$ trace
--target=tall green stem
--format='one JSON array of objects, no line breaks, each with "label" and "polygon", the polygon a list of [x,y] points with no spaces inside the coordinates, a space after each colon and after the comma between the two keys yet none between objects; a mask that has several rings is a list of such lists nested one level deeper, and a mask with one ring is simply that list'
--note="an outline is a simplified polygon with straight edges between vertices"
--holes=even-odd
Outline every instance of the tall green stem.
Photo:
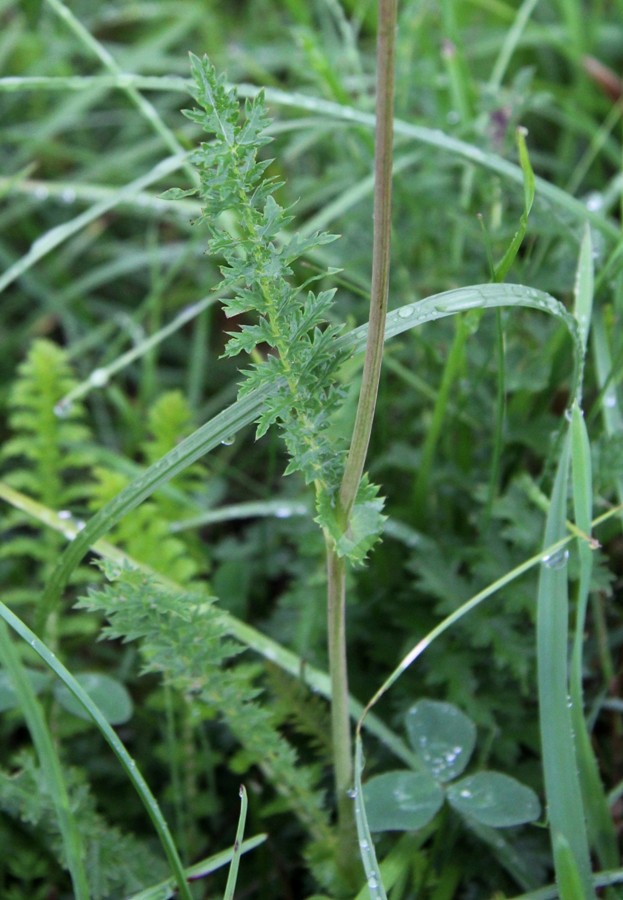
[{"label": "tall green stem", "polygon": [[[391,232],[391,190],[393,147],[393,113],[395,36],[397,13],[397,0],[379,0],[379,18],[377,48],[377,83],[375,161],[374,220],[371,293],[368,336],[360,394],[352,437],[339,494],[338,505],[342,526],[346,532],[362,476],[370,438],[380,378],[388,300]],[[332,716],[333,754],[341,854],[344,868],[350,868],[345,862],[354,856],[348,852],[348,845],[355,837],[353,810],[347,794],[353,782],[352,751],[349,713],[346,645],[345,588],[346,562],[336,552],[332,542],[327,540],[328,609],[328,647],[332,689]]]},{"label": "tall green stem", "polygon": [[377,66],[374,215],[371,293],[368,336],[360,394],[351,443],[339,495],[341,511],[346,524],[355,501],[363,471],[370,438],[378,391],[383,353],[389,284],[391,232],[391,194],[392,182],[394,71],[397,0],[379,0],[379,24],[377,50]]},{"label": "tall green stem", "polygon": [[334,772],[339,822],[343,823],[351,818],[349,790],[352,786],[352,749],[350,727],[345,625],[345,585],[346,561],[338,556],[329,540],[327,540],[327,581],[328,651],[330,663],[331,693],[332,700],[331,711]]}]

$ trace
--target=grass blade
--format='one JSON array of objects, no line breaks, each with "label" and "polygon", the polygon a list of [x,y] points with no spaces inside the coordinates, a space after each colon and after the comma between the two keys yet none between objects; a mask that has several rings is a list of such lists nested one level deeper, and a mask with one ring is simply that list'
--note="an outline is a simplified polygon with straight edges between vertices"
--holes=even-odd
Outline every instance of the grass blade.
[{"label": "grass blade", "polygon": [[[28,77],[9,77],[0,79],[0,90],[80,90],[91,89],[94,83],[124,89],[174,90],[188,94],[192,86],[190,80],[173,77],[142,76],[129,73],[119,73],[111,76]],[[508,181],[523,185],[524,177],[521,168],[497,154],[482,149],[445,133],[441,130],[394,119],[394,132],[397,137],[404,137],[495,173]],[[304,110],[319,116],[342,121],[352,125],[375,129],[375,118],[373,114],[327,100],[268,87],[264,91],[268,104]],[[590,210],[585,203],[545,179],[538,177],[535,180],[536,194],[558,210],[564,212],[577,222],[587,222],[616,243],[620,237],[617,225],[598,212]],[[261,88],[246,84],[237,86],[238,95],[243,98],[254,98]]]},{"label": "grass blade", "polygon": [[363,788],[361,778],[363,770],[363,754],[360,730],[361,722],[356,731],[353,799],[356,825],[359,844],[359,852],[366,876],[368,893],[371,900],[387,900],[373,842],[369,828],[363,798]]},{"label": "grass blade", "polygon": [[238,872],[241,853],[241,849],[244,833],[248,803],[247,793],[244,785],[240,785],[240,790],[241,806],[235,841],[233,847],[230,867],[224,895],[224,900],[233,900]]},{"label": "grass blade", "polygon": [[[327,698],[332,694],[328,674],[312,666],[276,641],[234,616],[229,614],[229,633],[246,646],[294,677],[300,679],[315,692]],[[73,542],[81,532],[79,525],[74,521],[59,517],[57,513],[17,491],[0,481],[0,498],[26,513],[40,523],[63,534]],[[366,728],[400,759],[409,766],[418,768],[418,759],[403,740],[373,715],[366,718]],[[121,565],[139,569],[159,579],[173,589],[181,592],[184,588],[137,561],[110,543],[100,539],[92,544],[89,549],[101,557]],[[350,715],[355,721],[362,715],[363,705],[351,697],[350,702]]]},{"label": "grass blade", "polygon": [[115,191],[109,196],[96,203],[90,208],[67,222],[54,227],[38,238],[32,245],[29,251],[6,270],[0,277],[0,292],[25,273],[41,259],[70,237],[77,233],[109,210],[133,197],[145,188],[180,168],[188,155],[184,153],[161,160],[147,173]]},{"label": "grass blade", "polygon": [[[213,418],[144,472],[92,517],[61,557],[46,586],[43,602],[45,608],[53,609],[72,572],[92,545],[128,513],[177,474],[256,419],[261,411],[263,402],[277,385],[250,392]],[[502,307],[526,307],[536,309],[559,318],[566,326],[574,342],[575,368],[573,379],[573,395],[581,378],[582,345],[576,321],[559,302],[544,292],[516,285],[489,284],[457,289],[432,296],[422,301],[404,306],[388,315],[385,333],[385,340],[419,325],[472,309],[494,309]],[[338,343],[356,353],[365,347],[368,326],[361,326],[340,339]]]},{"label": "grass blade", "polygon": [[[89,888],[83,863],[84,853],[80,831],[72,811],[64,780],[60,761],[42,710],[23,668],[4,621],[0,621],[0,659],[10,676],[38,756],[55,809],[74,890],[76,900],[89,900]],[[31,646],[36,650],[34,644],[30,640]]]},{"label": "grass blade", "polygon": [[[5,622],[23,639],[66,686],[95,723],[104,738],[112,749],[135,788],[158,834],[172,870],[181,896],[185,900],[192,900],[181,863],[171,835],[155,798],[117,735],[99,709],[82,687],[71,674],[54,655],[21,620],[2,603],[0,603],[0,618],[4,620],[0,625],[0,636],[6,633]],[[7,642],[3,641],[3,657],[11,661],[11,650],[10,645],[7,653]],[[65,790],[58,784],[57,775],[51,785],[56,790]],[[48,748],[45,748],[45,761],[52,766],[52,759],[49,755]],[[61,802],[68,814],[69,808],[68,801],[64,798]],[[88,888],[85,893],[77,893],[77,897],[88,899]],[[39,731],[32,733],[35,744],[39,739]]]},{"label": "grass blade", "polygon": [[[588,836],[602,866],[613,868],[620,862],[615,830],[584,715],[583,691],[582,682],[584,633],[592,567],[592,548],[587,540],[577,540],[580,567],[576,606],[576,619],[570,675],[571,719],[576,741],[577,763],[584,806],[586,812]],[[574,403],[571,426],[572,478],[575,525],[586,534],[590,535],[592,512],[592,486],[590,445],[583,415],[578,405]]]},{"label": "grass blade", "polygon": [[[585,898],[595,897],[592,886],[590,860],[581,793],[576,764],[575,744],[568,701],[568,605],[567,552],[553,555],[545,552],[540,570],[537,599],[537,665],[540,727],[545,787],[557,882],[561,888],[569,872],[567,846],[579,874]],[[570,454],[570,439],[566,436],[558,465],[545,529],[544,546],[548,547],[563,537],[566,530],[566,504]]]},{"label": "grass blade", "polygon": [[526,137],[527,131],[523,128],[518,128],[516,132],[517,144],[520,163],[524,179],[524,207],[520,217],[519,226],[512,239],[502,259],[495,269],[494,282],[503,282],[515,259],[525,236],[527,229],[529,215],[534,201],[535,193],[535,179],[526,144]]},{"label": "grass blade", "polygon": [[[576,607],[576,619],[570,675],[571,718],[576,741],[577,762],[589,838],[602,866],[615,868],[619,861],[619,857],[615,830],[584,715],[583,688],[583,654],[584,634],[593,560],[591,544],[580,539],[577,543],[580,568]],[[590,535],[592,512],[592,476],[590,444],[584,417],[579,405],[575,403],[572,410],[571,431],[571,455],[573,498],[575,524],[585,535]],[[576,278],[575,313],[583,342],[586,347],[591,317],[594,285],[592,244],[590,230],[586,228],[582,242]]]},{"label": "grass blade", "polygon": [[[214,855],[186,869],[185,874],[188,881],[195,881],[213,873],[231,862],[234,850],[231,848]],[[133,895],[129,900],[160,900],[174,893],[175,883],[169,879]],[[240,855],[247,853],[259,846],[266,841],[266,835],[262,834],[246,840],[240,846],[239,851]]]}]

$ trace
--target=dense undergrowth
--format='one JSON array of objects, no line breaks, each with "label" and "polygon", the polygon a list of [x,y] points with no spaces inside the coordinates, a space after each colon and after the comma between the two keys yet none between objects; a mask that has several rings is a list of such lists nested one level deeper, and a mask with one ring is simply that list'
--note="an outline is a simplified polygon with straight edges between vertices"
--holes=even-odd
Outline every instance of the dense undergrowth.
[{"label": "dense undergrowth", "polygon": [[[401,1],[396,42],[394,181],[389,333],[366,477],[350,528],[341,533],[336,499],[357,401],[371,278],[376,4],[345,0],[98,4],[0,1],[2,172],[0,179],[0,578],[4,620],[0,634],[0,893],[3,898],[171,896],[172,886],[146,889],[205,859],[186,890],[194,898],[232,896],[227,869],[239,821],[241,782],[249,802],[236,897],[376,896],[379,873],[390,898],[585,897],[591,874],[618,869],[623,771],[620,683],[622,546],[617,505],[623,500],[621,170],[623,3]],[[410,659],[362,727],[369,813],[380,870],[345,866],[334,796],[326,600],[326,541],[354,563],[346,571],[349,680],[353,720],[407,654]],[[396,790],[395,772],[431,814],[382,821],[383,795]],[[518,779],[482,782],[500,800],[478,813],[468,795],[488,772]],[[74,674],[115,729],[95,728],[67,672]],[[248,102],[244,111],[206,64],[204,54]],[[429,736],[458,751],[443,763],[426,749]],[[137,772],[156,796],[172,837],[168,839]],[[412,649],[450,615],[455,621],[428,645]],[[220,150],[211,93],[225,116]],[[495,589],[464,616],[460,607],[491,586]],[[565,719],[550,679],[564,692]],[[580,771],[570,784],[554,769]],[[199,82],[190,82],[189,50]]]}]

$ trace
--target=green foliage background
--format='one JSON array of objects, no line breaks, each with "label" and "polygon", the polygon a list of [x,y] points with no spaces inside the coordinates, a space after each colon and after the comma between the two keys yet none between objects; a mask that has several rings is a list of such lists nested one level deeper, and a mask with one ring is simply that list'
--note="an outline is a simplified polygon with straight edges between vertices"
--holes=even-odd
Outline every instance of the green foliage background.
[{"label": "green foliage background", "polygon": [[[370,273],[373,131],[327,105],[373,111],[375,5],[358,0],[86,3],[70,4],[84,34],[71,27],[55,2],[0,2],[0,267],[6,274],[47,235],[103,200],[115,201],[6,284],[0,299],[0,429],[2,481],[74,522],[88,518],[130,480],[236,398],[241,375],[224,349],[232,326],[218,303],[209,303],[163,340],[146,348],[146,339],[217,289],[224,259],[205,253],[209,238],[196,200],[161,198],[167,187],[191,188],[194,176],[186,163],[125,199],[116,194],[174,152],[195,148],[202,134],[180,111],[190,107],[188,52],[207,55],[232,83],[267,87],[275,197],[304,237],[327,229],[341,240],[313,247],[292,265],[295,285],[321,275],[317,290],[337,289],[329,325],[365,323]],[[268,832],[268,843],[241,862],[240,887],[253,897],[306,897],[321,889],[333,894],[328,707],[305,686],[305,665],[327,669],[322,542],[300,472],[283,479],[288,461],[276,432],[257,440],[249,427],[131,512],[106,538],[143,566],[144,575],[109,569],[126,594],[115,592],[95,566],[80,566],[60,605],[45,607],[40,593],[67,539],[4,502],[0,505],[2,599],[39,633],[72,672],[106,672],[126,687],[135,713],[117,729],[164,808],[187,863],[233,843],[241,777],[250,794],[249,833]],[[621,107],[592,73],[587,57],[621,71],[623,3],[542,0],[538,3],[405,0],[399,6],[396,118],[431,130],[427,142],[397,131],[390,308],[462,285],[488,282],[518,227],[524,201],[521,183],[505,177],[491,160],[517,162],[515,127],[523,124],[534,170],[558,195],[538,188],[526,239],[507,280],[547,291],[570,307],[584,220],[592,223],[596,274],[595,325],[604,340],[593,345],[587,361],[585,407],[593,454],[596,514],[620,501],[623,451],[617,394],[623,370],[621,247]],[[351,694],[364,702],[421,635],[484,587],[538,551],[569,398],[573,356],[565,330],[541,313],[515,309],[496,315],[477,311],[430,324],[389,341],[368,470],[386,498],[387,531],[366,565],[350,575],[348,625]],[[477,724],[476,766],[512,773],[542,796],[535,667],[536,574],[527,574],[453,628],[393,687],[378,713],[397,732],[415,699],[427,696],[455,703]],[[62,750],[72,800],[86,828],[92,897],[123,897],[160,877],[158,850],[144,813],[96,731],[61,708],[48,683],[39,694]],[[507,896],[552,880],[546,831],[530,825],[505,836],[531,880],[523,884],[483,837],[446,810],[422,834],[380,838],[381,856],[393,848],[404,873],[391,897],[488,897],[496,889]],[[33,800],[38,775],[20,713],[9,704],[0,718],[0,893],[9,899],[71,895],[50,804]],[[622,794],[620,667],[621,527],[614,518],[598,532],[585,651],[585,691],[594,744],[607,789]],[[228,614],[249,623],[302,658],[298,682],[228,638]],[[350,359],[339,371],[343,407],[330,426],[338,443],[352,421],[360,366]],[[397,767],[388,747],[370,738],[366,766],[373,773]],[[105,48],[122,73],[167,80],[115,85]],[[156,643],[153,625],[141,631],[142,604],[163,617]],[[473,149],[473,162],[435,138],[440,131]],[[225,878],[194,886],[197,897],[221,896]],[[196,634],[206,656],[180,654]],[[121,354],[135,350],[134,359],[108,372]],[[151,582],[156,572],[167,579],[163,596]],[[37,670],[35,657],[20,647],[25,666]],[[96,641],[106,621],[115,641]],[[572,588],[577,587],[578,559],[569,563]],[[38,84],[9,84],[12,77],[44,79]],[[74,388],[80,397],[59,407]]]}]

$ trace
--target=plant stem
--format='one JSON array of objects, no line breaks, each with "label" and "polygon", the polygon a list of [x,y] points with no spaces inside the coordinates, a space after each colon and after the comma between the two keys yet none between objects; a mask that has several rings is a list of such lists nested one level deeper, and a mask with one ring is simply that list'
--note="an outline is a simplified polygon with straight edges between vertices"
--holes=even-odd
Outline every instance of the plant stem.
[{"label": "plant stem", "polygon": [[341,514],[346,525],[356,498],[363,471],[370,438],[379,385],[384,343],[384,335],[388,301],[391,234],[391,201],[393,146],[393,113],[395,38],[397,10],[397,0],[379,0],[379,18],[377,52],[374,218],[371,294],[368,336],[361,387],[352,438],[339,495]]},{"label": "plant stem", "polygon": [[[361,387],[353,433],[338,498],[338,509],[344,530],[346,530],[362,476],[371,433],[380,377],[388,299],[391,232],[391,183],[392,179],[394,67],[397,0],[379,0],[379,18],[377,48],[377,82],[373,254],[369,328]],[[337,801],[339,837],[339,864],[345,875],[352,867],[356,835],[352,805],[347,793],[353,784],[352,750],[348,700],[345,605],[346,560],[339,557],[331,541],[327,539],[328,615],[328,651],[332,693],[332,729],[334,772]]]},{"label": "plant stem", "polygon": [[337,798],[338,816],[340,825],[352,818],[352,804],[347,792],[352,786],[353,773],[352,764],[352,749],[350,725],[345,630],[345,580],[346,560],[338,556],[331,541],[327,538],[327,603],[328,625],[328,653],[330,662],[332,739],[335,786]]}]

